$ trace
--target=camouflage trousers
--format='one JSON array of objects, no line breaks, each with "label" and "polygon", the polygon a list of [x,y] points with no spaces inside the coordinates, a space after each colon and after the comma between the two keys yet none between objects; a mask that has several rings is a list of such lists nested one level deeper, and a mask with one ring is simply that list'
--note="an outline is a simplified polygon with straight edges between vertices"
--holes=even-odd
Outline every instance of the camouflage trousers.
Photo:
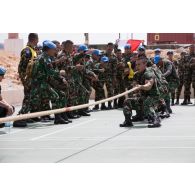
[{"label": "camouflage trousers", "polygon": [[191,89],[192,77],[192,73],[190,69],[189,70],[185,70],[184,75],[184,96],[190,96],[191,94]]},{"label": "camouflage trousers", "polygon": [[145,117],[152,116],[156,116],[156,112],[155,111],[159,103],[159,96],[155,97],[148,96],[144,98],[143,97],[135,98],[129,98],[125,100],[124,105],[123,111],[124,115],[128,115],[132,116],[132,110],[135,110],[137,114],[141,115]]},{"label": "camouflage trousers", "polygon": [[170,93],[172,99],[175,99],[175,94],[176,90],[179,85],[179,79],[177,80],[176,78],[175,80],[169,81],[168,84],[169,93]]},{"label": "camouflage trousers", "polygon": [[107,91],[107,96],[110,97],[114,96],[114,87],[115,87],[113,83],[113,80],[111,76],[109,76],[105,81],[105,83]]},{"label": "camouflage trousers", "polygon": [[77,98],[78,91],[77,93],[78,89],[73,79],[69,79],[68,81],[69,85],[68,90],[69,93],[67,103],[68,106],[74,106],[78,104],[78,96]]},{"label": "camouflage trousers", "polygon": [[95,101],[96,101],[100,100],[105,99],[104,83],[104,82],[105,81],[95,81],[97,82],[93,82],[93,87],[95,91]]},{"label": "camouflage trousers", "polygon": [[24,87],[24,96],[21,109],[20,108],[19,114],[25,114],[31,111],[30,104],[30,96],[31,86],[31,82],[29,79],[28,81],[24,81],[22,82]]},{"label": "camouflage trousers", "polygon": [[114,90],[114,95],[117,95],[121,93],[125,92],[125,83],[123,78],[121,77],[117,77],[116,80],[116,84]]},{"label": "camouflage trousers", "polygon": [[48,101],[46,102],[51,101],[52,107],[52,109],[57,109],[63,106],[60,103],[60,98],[57,92],[51,86],[46,83],[42,83],[44,82],[40,83],[36,83],[32,89],[30,94],[31,96],[31,103],[32,109],[36,111],[36,110],[40,110],[41,106],[41,100]]},{"label": "camouflage trousers", "polygon": [[182,88],[184,84],[184,74],[180,74],[179,77],[179,84],[177,88],[176,93],[177,99],[179,99],[182,89]]},{"label": "camouflage trousers", "polygon": [[92,90],[91,81],[87,80],[89,79],[84,79],[83,83],[83,87],[84,86],[86,90],[84,91],[86,92],[84,98],[84,103],[88,103],[89,101]]},{"label": "camouflage trousers", "polygon": [[[125,77],[124,80],[125,89],[129,90],[133,88],[133,79],[128,79],[128,77]],[[128,97],[131,98],[132,97],[132,93],[128,94]]]}]

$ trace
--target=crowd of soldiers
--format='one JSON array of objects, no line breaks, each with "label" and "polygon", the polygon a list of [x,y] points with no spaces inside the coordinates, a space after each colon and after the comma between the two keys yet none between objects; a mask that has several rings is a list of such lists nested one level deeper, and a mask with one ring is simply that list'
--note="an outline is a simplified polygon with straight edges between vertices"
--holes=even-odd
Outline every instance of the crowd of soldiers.
[{"label": "crowd of soldiers", "polygon": [[[104,51],[93,49],[89,50],[87,46],[83,44],[76,47],[70,39],[62,42],[45,40],[41,46],[38,46],[39,39],[37,33],[30,33],[28,37],[28,42],[26,47],[22,50],[20,62],[18,68],[19,76],[24,87],[24,97],[21,109],[18,114],[24,114],[80,105],[88,103],[92,90],[95,89],[95,101],[101,100],[119,94],[136,87],[136,91],[128,94],[128,98],[124,96],[109,102],[94,106],[93,110],[108,110],[122,108],[125,118],[125,122],[119,125],[122,127],[129,127],[133,126],[133,122],[148,120],[148,127],[160,127],[160,118],[168,118],[172,112],[171,105],[179,104],[179,98],[184,84],[184,100],[182,105],[186,105],[190,104],[191,84],[195,90],[195,62],[194,45],[190,46],[190,53],[182,52],[179,60],[174,59],[174,54],[171,50],[167,52],[167,58],[162,58],[160,49],[155,49],[153,58],[148,58],[146,54],[146,50],[144,45],[139,46],[137,51],[132,52],[130,43],[124,46],[124,53],[118,48],[116,44],[108,43]],[[54,124],[67,124],[72,122],[72,120],[83,116],[90,116],[90,109],[87,108],[56,114],[53,119],[50,115],[39,118],[34,118],[26,120],[20,120],[13,123],[13,127],[26,127],[28,123],[32,123],[40,121],[46,122],[54,119]],[[132,110],[136,110],[136,115],[132,117]]]}]

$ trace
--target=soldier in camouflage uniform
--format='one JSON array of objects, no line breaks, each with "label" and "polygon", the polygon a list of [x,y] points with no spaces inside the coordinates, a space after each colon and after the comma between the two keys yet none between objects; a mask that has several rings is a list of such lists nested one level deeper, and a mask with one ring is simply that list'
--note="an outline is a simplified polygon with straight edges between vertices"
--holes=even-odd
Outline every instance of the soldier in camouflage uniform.
[{"label": "soldier in camouflage uniform", "polygon": [[184,85],[184,72],[185,58],[186,52],[181,52],[179,61],[178,62],[178,68],[177,68],[179,79],[179,85],[176,91],[176,103],[174,104],[179,105],[179,100],[183,85]]},{"label": "soldier in camouflage uniform", "polygon": [[[40,108],[41,104],[40,98],[42,98],[46,100],[51,101],[52,105],[52,109],[56,109],[64,107],[64,102],[60,101],[60,97],[56,89],[53,88],[50,83],[51,80],[55,80],[62,83],[66,85],[67,81],[61,76],[60,75],[59,71],[57,71],[53,68],[52,61],[52,57],[54,57],[56,53],[56,45],[53,43],[49,41],[45,41],[44,43],[43,41],[43,52],[38,58],[33,69],[32,76],[32,89],[30,95],[31,93],[31,106],[36,110]],[[67,124],[68,122],[63,119],[63,113],[61,114],[55,114],[55,117],[54,124]]]},{"label": "soldier in camouflage uniform", "polygon": [[137,63],[138,77],[140,79],[136,80],[138,81],[137,85],[138,89],[138,96],[134,98],[129,98],[125,100],[123,111],[125,118],[124,124],[120,124],[120,127],[129,127],[133,126],[132,119],[132,110],[136,110],[136,112],[144,111],[144,116],[151,120],[152,124],[147,125],[149,128],[160,127],[160,120],[157,115],[155,111],[159,101],[159,91],[157,86],[156,79],[155,75],[153,74],[151,70],[148,70],[147,65],[147,58],[138,58],[136,65]]},{"label": "soldier in camouflage uniform", "polygon": [[[171,62],[169,60],[163,59],[158,55],[157,54],[154,58],[154,63],[158,66],[161,71],[163,75],[166,79],[168,83],[168,88],[170,94],[172,92],[178,87],[179,83],[179,79],[175,68]],[[172,113],[172,109],[170,107],[170,97],[167,97],[165,100],[169,113]]]},{"label": "soldier in camouflage uniform", "polygon": [[[18,69],[19,76],[24,87],[24,98],[22,103],[22,107],[19,112],[19,114],[25,114],[29,112],[34,112],[37,110],[33,110],[29,107],[30,105],[30,100],[31,82],[30,76],[28,73],[30,72],[26,70],[30,70],[34,63],[34,61],[37,57],[37,56],[35,49],[36,45],[37,47],[38,39],[38,34],[34,33],[30,33],[28,36],[28,41],[27,45],[21,52],[21,56],[19,64]],[[13,124],[14,127],[25,127],[27,126],[27,122],[33,122],[33,120],[18,120],[20,121],[15,121]]]},{"label": "soldier in camouflage uniform", "polygon": [[[175,67],[173,68],[177,70],[178,65],[178,61],[174,59],[173,58],[173,50],[172,52],[171,50],[167,52],[168,59],[171,63],[172,61],[172,66]],[[175,99],[175,92],[176,88],[174,89],[172,89],[171,94],[171,104],[172,106],[176,103],[174,103]]]},{"label": "soldier in camouflage uniform", "polygon": [[[99,63],[95,64],[95,65],[94,69],[93,69],[96,74],[98,78],[98,80],[94,81],[94,86],[93,84],[95,91],[96,95],[95,96],[95,101],[99,101],[100,100],[105,99],[105,94],[104,87],[105,83],[108,78],[108,74],[107,73],[109,64],[108,66],[109,59],[107,58],[109,57],[104,56],[102,57],[101,58],[101,59]],[[101,106],[101,110],[107,110],[107,106],[106,108],[105,103],[102,103]],[[99,105],[97,107],[99,110]]]},{"label": "soldier in camouflage uniform", "polygon": [[[62,43],[62,51],[59,53],[57,58],[61,61],[57,65],[57,69],[60,70],[64,70],[66,73],[66,79],[68,83],[68,87],[66,92],[68,95],[67,105],[68,107],[75,106],[78,104],[77,91],[77,86],[73,75],[77,74],[78,69],[74,66],[73,61],[73,44],[74,44],[71,40],[67,40],[63,42]],[[80,117],[80,115],[78,115],[77,111],[71,111],[73,112],[68,112],[67,114],[70,119],[75,119]]]},{"label": "soldier in camouflage uniform", "polygon": [[[100,63],[100,61],[102,53],[100,50],[96,49],[95,48],[92,52],[91,57],[92,55],[92,61],[90,65],[90,70],[92,71],[96,70],[97,73],[97,70],[95,66],[96,66],[96,64]],[[96,94],[97,82],[96,81],[92,81],[92,87],[95,91],[95,101],[97,98],[96,99]],[[99,110],[99,105],[95,105],[93,109],[94,110]]]},{"label": "soldier in camouflage uniform", "polygon": [[[106,72],[108,74],[107,79],[105,83],[107,91],[107,95],[108,97],[112,97],[114,94],[114,90],[116,86],[116,77],[117,71],[116,73],[117,69],[117,60],[115,54],[113,52],[114,48],[114,44],[112,43],[108,43],[107,46],[106,50],[105,55],[109,59],[108,68]],[[112,101],[109,101],[108,104],[108,109],[112,109]]]},{"label": "soldier in camouflage uniform", "polygon": [[[131,51],[131,45],[127,44],[124,47],[124,49],[123,58],[125,62],[124,77],[125,88],[128,90],[130,90],[133,86],[133,79],[130,75],[130,70],[131,68],[134,72],[136,68],[136,62],[138,55],[137,51],[133,53]],[[129,98],[132,94],[128,94]]]},{"label": "soldier in camouflage uniform", "polygon": [[[116,53],[117,59],[117,67],[116,84],[115,91],[115,95],[125,92],[125,87],[124,76],[125,62],[123,57],[122,59],[122,54],[121,49],[117,49]],[[116,98],[114,101],[114,108],[119,108],[117,107],[122,108],[123,106],[123,102],[124,104],[125,97],[121,97],[117,100]]]},{"label": "soldier in camouflage uniform", "polygon": [[182,104],[180,105],[183,105],[192,104],[190,100],[191,91],[192,75],[192,71],[190,63],[191,63],[191,59],[195,57],[194,46],[195,45],[191,45],[190,47],[190,51],[189,55],[185,56],[185,62],[184,79],[184,100]]}]

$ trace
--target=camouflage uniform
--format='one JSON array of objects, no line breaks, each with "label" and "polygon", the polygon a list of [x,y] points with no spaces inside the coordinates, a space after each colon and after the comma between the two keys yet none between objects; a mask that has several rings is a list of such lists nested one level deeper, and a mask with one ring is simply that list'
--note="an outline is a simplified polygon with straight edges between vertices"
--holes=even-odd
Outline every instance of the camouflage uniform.
[{"label": "camouflage uniform", "polygon": [[[117,68],[117,59],[114,53],[113,52],[110,56],[108,53],[105,53],[105,57],[106,55],[109,59],[109,61],[106,73],[107,75],[107,81],[106,79],[105,83],[107,90],[108,97],[112,97],[114,94],[114,90],[116,86],[116,82]],[[110,101],[109,103],[111,103]]]},{"label": "camouflage uniform", "polygon": [[190,66],[191,66],[190,63],[191,59],[195,57],[195,54],[191,54],[186,56],[185,57],[185,62],[184,77],[184,99],[187,98],[185,99],[190,99],[191,91],[192,75],[192,70]]},{"label": "camouflage uniform", "polygon": [[190,63],[190,67],[192,74],[192,86],[194,90],[194,98],[195,96],[195,55],[193,58],[192,57],[189,63]]},{"label": "camouflage uniform", "polygon": [[[155,110],[158,105],[160,98],[160,96],[159,89],[158,89],[156,81],[155,81],[153,86],[152,86],[151,90],[147,91],[141,90],[140,93],[136,94],[136,97],[126,99],[124,105],[123,112],[126,119],[129,115],[131,119],[132,114],[132,110],[136,110],[137,115],[144,114],[145,117],[149,118],[151,117],[152,118],[157,117]],[[146,80],[155,79],[156,77],[152,71],[150,69],[146,68],[146,70],[142,73],[137,73],[136,77],[135,75],[136,80],[140,85],[144,85]]]},{"label": "camouflage uniform", "polygon": [[[168,83],[168,87],[169,93],[171,93],[178,87],[179,83],[179,79],[176,71],[175,66],[173,66],[173,64],[168,60],[163,59],[162,62],[162,66],[159,66],[160,69],[163,75],[166,79]],[[170,95],[168,98],[168,95],[165,99],[166,105],[167,105],[167,109],[168,109],[171,114],[172,112],[172,111],[170,107]]]},{"label": "camouflage uniform", "polygon": [[38,57],[38,58],[33,69],[32,76],[32,89],[30,95],[31,93],[31,106],[32,106],[34,110],[38,110],[41,106],[41,101],[39,100],[43,99],[47,101],[51,101],[52,105],[52,109],[55,109],[63,107],[63,105],[60,101],[59,96],[57,92],[49,83],[50,80],[53,79],[58,80],[56,81],[62,82],[63,78],[60,76],[58,71],[54,70],[52,63],[51,57],[49,56],[44,52]]},{"label": "camouflage uniform", "polygon": [[19,110],[19,114],[23,114],[27,113],[31,110],[29,106],[30,104],[30,97],[31,85],[31,81],[27,76],[27,69],[28,65],[32,59],[32,55],[31,49],[35,51],[34,48],[29,45],[26,46],[21,52],[21,56],[19,64],[18,69],[19,76],[24,87],[24,98],[22,103],[22,107],[20,111]]},{"label": "camouflage uniform", "polygon": [[179,85],[176,91],[176,98],[178,103],[179,103],[179,99],[182,89],[182,88],[184,84],[184,75],[185,67],[184,69],[185,62],[185,58],[181,58],[178,62],[177,70],[179,78]]},{"label": "camouflage uniform", "polygon": [[[124,74],[125,62],[123,58],[119,59],[118,57],[117,60],[117,70],[116,81],[116,85],[114,93],[115,95],[125,92],[125,87]],[[125,99],[125,97],[121,97],[120,99],[119,97],[118,104],[117,106],[122,107],[123,105],[123,103]]]}]

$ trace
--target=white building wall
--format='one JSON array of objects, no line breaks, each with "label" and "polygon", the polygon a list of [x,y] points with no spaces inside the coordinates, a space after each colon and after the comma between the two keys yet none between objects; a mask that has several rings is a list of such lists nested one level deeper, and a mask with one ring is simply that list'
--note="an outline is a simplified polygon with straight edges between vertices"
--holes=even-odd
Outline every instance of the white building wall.
[{"label": "white building wall", "polygon": [[24,44],[23,39],[5,39],[4,42],[4,50],[9,52],[17,56],[20,56],[20,53],[24,46]]}]

